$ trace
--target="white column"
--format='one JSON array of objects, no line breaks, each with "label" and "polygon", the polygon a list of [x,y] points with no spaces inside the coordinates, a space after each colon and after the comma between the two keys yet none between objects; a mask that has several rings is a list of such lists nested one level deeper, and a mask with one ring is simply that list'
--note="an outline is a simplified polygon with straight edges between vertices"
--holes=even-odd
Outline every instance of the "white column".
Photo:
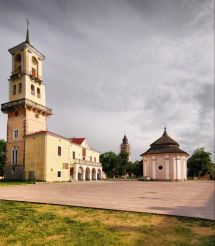
[{"label": "white column", "polygon": [[176,179],[176,158],[174,156],[173,161],[173,179]]},{"label": "white column", "polygon": [[152,162],[152,178],[155,179],[156,179],[156,162],[154,159]]},{"label": "white column", "polygon": [[95,180],[97,180],[98,170],[97,168],[96,171]]},{"label": "white column", "polygon": [[83,167],[83,173],[82,178],[83,176],[83,181],[85,181],[85,171],[86,171]]},{"label": "white column", "polygon": [[88,168],[90,169],[89,175],[89,179],[91,182],[92,178],[92,169]]},{"label": "white column", "polygon": [[177,179],[180,180],[181,178],[181,162],[179,157],[177,160]]},{"label": "white column", "polygon": [[78,170],[79,166],[78,165],[74,165],[74,172],[73,177],[75,181],[78,181]]},{"label": "white column", "polygon": [[147,176],[146,171],[146,170],[147,166],[146,168],[147,163],[147,159],[144,160],[143,158],[143,176]]},{"label": "white column", "polygon": [[181,157],[180,165],[181,169],[181,179],[184,179],[184,174],[185,176],[184,171],[184,157]]},{"label": "white column", "polygon": [[186,159],[183,160],[184,164],[183,166],[184,170],[184,179],[187,179],[187,164]]},{"label": "white column", "polygon": [[169,160],[166,160],[166,179],[167,179],[171,178],[169,176]]}]

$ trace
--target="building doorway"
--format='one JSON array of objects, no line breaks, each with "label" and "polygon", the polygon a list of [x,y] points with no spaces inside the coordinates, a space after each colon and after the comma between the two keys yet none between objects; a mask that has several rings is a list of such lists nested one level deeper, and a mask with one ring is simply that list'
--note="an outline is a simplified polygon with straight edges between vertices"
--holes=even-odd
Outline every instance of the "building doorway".
[{"label": "building doorway", "polygon": [[96,180],[96,169],[94,167],[92,170],[92,180]]},{"label": "building doorway", "polygon": [[84,171],[83,167],[79,167],[78,170],[78,181],[83,181]]},{"label": "building doorway", "polygon": [[70,180],[73,180],[74,178],[74,167],[70,168]]},{"label": "building doorway", "polygon": [[97,180],[101,180],[102,178],[102,173],[101,169],[98,169],[97,178]]},{"label": "building doorway", "polygon": [[88,166],[86,169],[85,176],[85,180],[90,181],[90,168]]}]

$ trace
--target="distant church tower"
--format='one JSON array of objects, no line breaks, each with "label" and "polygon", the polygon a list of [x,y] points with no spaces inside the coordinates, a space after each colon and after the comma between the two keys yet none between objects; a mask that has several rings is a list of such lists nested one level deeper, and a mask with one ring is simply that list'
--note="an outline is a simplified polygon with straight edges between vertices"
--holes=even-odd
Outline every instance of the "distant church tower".
[{"label": "distant church tower", "polygon": [[121,146],[120,151],[122,154],[124,152],[128,154],[128,161],[130,161],[130,157],[131,153],[130,144],[129,145],[128,140],[125,134],[124,137],[123,137]]},{"label": "distant church tower", "polygon": [[12,56],[12,71],[9,80],[9,102],[2,104],[1,107],[2,112],[8,114],[7,129],[7,158],[5,170],[5,179],[21,179],[25,177],[25,135],[38,131],[47,131],[47,116],[52,115],[52,110],[46,107],[45,98],[45,85],[42,79],[42,62],[46,57],[42,54],[30,44],[28,28],[27,27],[26,40],[20,44],[10,49],[9,52]]}]

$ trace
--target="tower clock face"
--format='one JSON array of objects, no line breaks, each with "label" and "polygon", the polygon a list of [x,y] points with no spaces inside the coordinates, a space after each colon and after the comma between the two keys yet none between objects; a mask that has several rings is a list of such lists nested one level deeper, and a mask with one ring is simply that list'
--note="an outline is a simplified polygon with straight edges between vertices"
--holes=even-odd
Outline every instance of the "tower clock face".
[{"label": "tower clock face", "polygon": [[17,54],[16,56],[16,60],[17,62],[21,62],[21,54]]}]

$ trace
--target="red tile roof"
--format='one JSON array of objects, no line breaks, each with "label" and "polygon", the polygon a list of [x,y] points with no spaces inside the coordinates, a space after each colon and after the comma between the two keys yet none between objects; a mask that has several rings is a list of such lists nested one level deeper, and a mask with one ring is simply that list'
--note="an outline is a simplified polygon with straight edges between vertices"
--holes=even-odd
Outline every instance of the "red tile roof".
[{"label": "red tile roof", "polygon": [[86,138],[69,138],[69,140],[73,143],[80,145],[81,145]]}]

